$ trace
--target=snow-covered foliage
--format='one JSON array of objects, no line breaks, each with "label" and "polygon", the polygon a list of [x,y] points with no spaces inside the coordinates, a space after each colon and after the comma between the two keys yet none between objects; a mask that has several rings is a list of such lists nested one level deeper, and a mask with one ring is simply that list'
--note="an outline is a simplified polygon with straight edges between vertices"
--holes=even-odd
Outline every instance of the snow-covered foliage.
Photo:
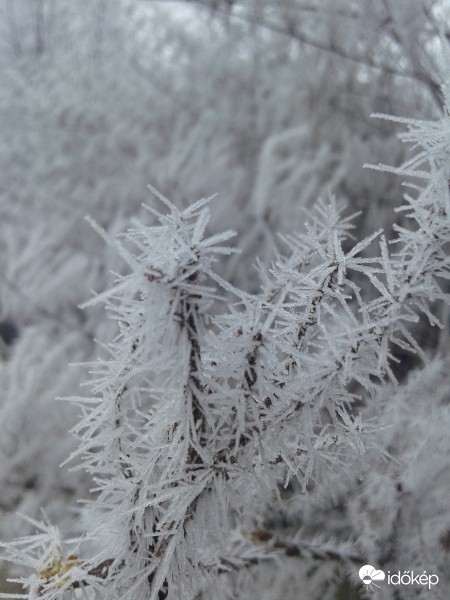
[{"label": "snow-covered foliage", "polygon": [[[329,598],[374,595],[357,577],[360,566],[371,563],[378,569],[435,573],[441,581],[431,590],[414,587],[415,596],[445,598],[450,535],[448,446],[449,398],[447,312],[449,268],[450,90],[447,67],[438,67],[436,22],[442,3],[409,2],[406,13],[389,2],[371,4],[369,17],[358,2],[208,2],[174,16],[170,8],[138,5],[131,0],[82,2],[87,18],[79,19],[71,1],[41,1],[33,14],[25,1],[3,6],[11,57],[2,64],[0,102],[8,135],[0,140],[4,184],[1,198],[0,318],[17,325],[19,334],[0,362],[2,437],[0,443],[0,526],[7,560],[16,565],[25,598],[172,599]],[[409,598],[409,591],[385,585],[374,592],[381,598]],[[392,121],[407,129],[399,138],[413,149],[408,157],[392,136]],[[148,180],[156,197],[141,203]],[[362,162],[390,163],[362,171]],[[10,516],[17,510],[26,515],[21,524]],[[190,202],[217,190],[219,197]],[[414,115],[432,115],[434,121],[410,119]],[[444,99],[444,115],[435,107],[437,99]],[[419,16],[430,14],[422,31]],[[350,61],[335,69],[337,57]]]}]

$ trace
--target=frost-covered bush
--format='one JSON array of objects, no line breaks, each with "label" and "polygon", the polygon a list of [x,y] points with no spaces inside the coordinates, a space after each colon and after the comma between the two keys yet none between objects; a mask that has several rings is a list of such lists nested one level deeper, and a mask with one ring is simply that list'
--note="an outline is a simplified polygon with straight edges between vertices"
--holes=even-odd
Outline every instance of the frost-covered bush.
[{"label": "frost-covered bush", "polygon": [[[442,570],[450,543],[444,497],[449,485],[445,466],[448,390],[445,359],[423,366],[424,358],[448,352],[448,332],[429,325],[442,315],[441,291],[445,290],[448,119],[438,117],[437,26],[445,13],[445,3],[414,0],[367,3],[354,0],[273,0],[178,3],[90,0],[5,0],[0,5],[1,50],[0,321],[14,322],[19,334],[11,346],[0,348],[0,536],[4,542],[41,529],[42,535],[9,546],[21,575],[32,566],[31,596],[94,595],[101,597],[153,595],[188,598],[193,587],[201,597],[277,598],[350,595],[363,559],[383,568]],[[368,119],[373,111],[440,119],[433,125],[411,121],[404,141],[420,145],[410,163],[394,135],[395,123]],[[386,245],[381,234],[369,244],[351,245],[384,225],[387,241],[405,176],[413,185],[409,208],[395,215],[400,230],[398,244]],[[148,181],[175,202],[153,213],[140,207]],[[221,234],[209,247],[201,235],[233,228],[239,252],[220,250]],[[382,173],[362,169],[363,162],[405,165]],[[191,200],[219,191],[215,201],[189,209]],[[82,363],[91,365],[90,393],[78,389],[88,377]],[[108,245],[83,219],[89,213]],[[312,205],[331,190],[340,198]],[[98,302],[79,310],[94,289]],[[358,209],[364,214],[352,220],[345,217]],[[75,510],[77,498],[92,503]],[[118,281],[108,293],[112,270]]]},{"label": "frost-covered bush", "polygon": [[[250,292],[258,289],[256,271],[248,266],[257,255],[266,265],[273,255],[275,232],[289,232],[301,223],[301,208],[323,193],[325,181],[348,199],[357,197],[363,205],[369,188],[373,198],[386,197],[391,187],[364,179],[364,189],[354,184],[364,159],[376,163],[381,140],[395,163],[397,142],[389,132],[367,136],[367,114],[382,107],[353,94],[356,105],[362,99],[364,122],[343,116],[337,96],[347,94],[344,72],[351,76],[350,65],[334,69],[326,55],[304,53],[296,46],[239,20],[227,25],[199,9],[178,11],[132,0],[57,0],[3,0],[0,4],[0,166],[0,321],[12,321],[21,334],[2,366],[1,423],[10,436],[26,438],[21,459],[29,465],[14,474],[14,503],[9,490],[10,450],[1,456],[4,466],[0,480],[0,503],[6,510],[0,528],[3,537],[13,539],[24,527],[13,513],[37,493],[29,484],[29,472],[39,482],[39,501],[29,500],[27,513],[35,517],[38,504],[67,505],[86,486],[84,475],[60,495],[57,475],[48,477],[49,465],[39,444],[55,448],[49,464],[62,463],[72,442],[61,438],[75,415],[67,405],[55,403],[54,396],[77,395],[80,376],[61,367],[64,363],[93,360],[96,340],[110,341],[116,333],[115,325],[102,317],[102,307],[82,312],[77,307],[92,291],[107,288],[109,271],[123,273],[124,263],[84,222],[87,213],[111,234],[125,230],[131,217],[145,219],[141,206],[143,190],[150,181],[181,207],[213,191],[220,192],[211,214],[211,229],[236,228],[248,261],[236,255],[222,257],[218,269],[230,282]],[[32,374],[29,388],[14,385],[19,370]],[[56,360],[35,367],[46,351]],[[35,422],[36,428],[20,430],[20,422]],[[42,386],[57,371],[58,382]],[[371,79],[365,94],[376,84]],[[338,188],[345,181],[346,190]]]},{"label": "frost-covered bush", "polygon": [[[69,458],[95,481],[91,498],[81,510],[78,538],[65,539],[50,521],[31,521],[38,533],[7,545],[9,560],[34,570],[31,576],[22,580],[32,598],[56,599],[68,596],[115,599],[297,598],[301,589],[305,597],[333,598],[339,585],[358,586],[358,568],[369,563],[383,569],[434,573],[440,584],[431,590],[415,588],[418,596],[444,598],[448,577],[445,568],[449,543],[450,517],[445,499],[450,487],[448,463],[449,385],[445,359],[421,348],[410,331],[421,315],[438,328],[450,273],[449,166],[450,151],[449,88],[444,84],[445,113],[437,123],[397,119],[408,127],[402,139],[415,147],[413,156],[394,172],[412,180],[399,210],[405,217],[389,245],[381,230],[351,245],[352,221],[334,199],[320,203],[307,215],[306,232],[284,237],[287,252],[277,255],[269,269],[259,264],[260,290],[251,294],[226,281],[217,271],[218,258],[234,251],[228,244],[233,232],[209,234],[208,198],[181,209],[155,191],[163,208],[145,208],[156,220],[149,225],[137,219],[129,229],[115,238],[94,222],[93,226],[127,264],[110,288],[85,305],[104,303],[108,317],[117,323],[117,335],[103,344],[98,359],[89,364],[91,394],[70,399],[80,412],[80,420],[72,430],[80,442]],[[396,348],[419,356],[426,365],[400,386],[395,375]],[[379,598],[410,597],[409,592],[387,585],[378,589]],[[364,254],[369,245],[378,247],[369,257]]]}]

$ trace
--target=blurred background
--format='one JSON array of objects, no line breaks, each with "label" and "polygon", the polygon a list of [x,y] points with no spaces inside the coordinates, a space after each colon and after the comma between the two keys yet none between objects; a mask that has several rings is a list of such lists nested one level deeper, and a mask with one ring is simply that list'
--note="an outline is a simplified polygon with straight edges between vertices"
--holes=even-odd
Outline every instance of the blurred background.
[{"label": "blurred background", "polygon": [[301,228],[305,219],[303,209],[332,193],[349,205],[349,212],[361,211],[355,234],[358,238],[381,226],[389,233],[394,217],[393,208],[401,203],[402,191],[400,178],[363,169],[364,163],[399,165],[406,159],[407,150],[396,138],[396,125],[370,118],[373,112],[430,120],[442,114],[437,53],[439,35],[450,37],[448,0],[189,0],[0,0],[0,424],[0,537],[8,540],[28,532],[31,526],[16,516],[17,511],[35,517],[41,508],[67,532],[75,526],[75,499],[88,496],[89,482],[83,472],[58,468],[75,444],[68,431],[78,418],[72,405],[54,398],[80,394],[80,384],[88,378],[85,368],[66,365],[90,361],[97,352],[96,340],[108,341],[115,331],[100,309],[79,310],[78,305],[109,285],[112,271],[120,272],[125,266],[83,219],[88,214],[111,234],[122,231],[135,219],[144,219],[141,204],[155,202],[146,185],[150,184],[181,207],[213,193],[211,232],[233,227],[241,254],[227,259],[219,268],[232,283],[254,293],[259,286],[253,264],[257,256],[267,264],[280,244],[278,236]]}]

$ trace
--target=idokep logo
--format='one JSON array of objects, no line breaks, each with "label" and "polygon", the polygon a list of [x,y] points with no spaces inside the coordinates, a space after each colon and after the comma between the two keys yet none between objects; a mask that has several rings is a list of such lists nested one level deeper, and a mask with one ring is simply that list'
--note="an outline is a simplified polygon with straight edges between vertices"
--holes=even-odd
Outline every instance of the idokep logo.
[{"label": "idokep logo", "polygon": [[359,576],[363,583],[368,587],[373,590],[373,586],[381,587],[374,582],[383,581],[385,578],[385,573],[381,570],[376,570],[373,566],[369,565],[365,565],[360,568],[359,572]]},{"label": "idokep logo", "polygon": [[380,582],[386,580],[388,585],[407,585],[415,585],[426,586],[430,590],[432,586],[437,585],[439,578],[437,574],[429,574],[425,571],[421,573],[415,574],[413,570],[401,571],[393,573],[387,570],[387,578],[384,571],[377,569],[370,565],[363,565],[359,571],[359,576],[365,586],[369,587],[373,591],[375,587],[381,587],[375,582]]}]

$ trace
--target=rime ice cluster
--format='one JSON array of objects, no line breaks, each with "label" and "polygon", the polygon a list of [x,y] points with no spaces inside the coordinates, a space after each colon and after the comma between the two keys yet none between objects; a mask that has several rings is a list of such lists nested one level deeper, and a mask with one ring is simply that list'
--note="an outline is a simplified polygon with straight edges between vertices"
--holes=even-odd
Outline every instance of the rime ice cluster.
[{"label": "rime ice cluster", "polygon": [[[422,541],[411,520],[427,493],[427,465],[411,438],[428,439],[433,472],[442,481],[434,502],[441,507],[449,469],[438,457],[445,449],[445,427],[449,420],[447,383],[424,398],[432,380],[443,381],[445,368],[435,360],[405,386],[398,387],[393,365],[395,346],[430,360],[409,331],[422,313],[432,325],[441,325],[435,308],[448,298],[444,288],[450,275],[448,249],[450,237],[449,175],[450,133],[447,113],[439,124],[403,120],[409,130],[404,139],[415,144],[415,155],[396,172],[415,178],[401,208],[407,224],[396,226],[397,237],[388,244],[380,230],[352,246],[350,221],[333,199],[310,212],[305,233],[285,237],[286,254],[277,256],[268,270],[259,265],[260,293],[248,294],[225,281],[215,270],[217,255],[234,252],[228,245],[232,231],[208,236],[208,198],[182,210],[157,193],[162,209],[147,208],[157,221],[151,226],[138,223],[115,239],[93,224],[126,262],[128,273],[118,276],[113,286],[86,304],[104,303],[108,317],[118,322],[118,336],[102,347],[101,358],[89,365],[91,395],[71,399],[83,415],[73,430],[80,443],[72,456],[95,480],[94,497],[84,507],[85,536],[64,542],[51,524],[35,522],[41,533],[8,545],[10,559],[36,569],[29,580],[30,598],[54,599],[84,593],[87,597],[149,600],[230,597],[246,571],[288,555],[304,561],[339,561],[348,568],[362,557],[406,568],[405,557],[424,566],[421,544],[434,549],[435,569],[443,569],[449,518],[425,510],[430,527]],[[314,522],[307,496],[327,487],[350,499],[346,508],[347,537],[336,527],[333,536],[307,539],[304,529],[286,528],[289,541],[277,541],[267,529],[248,529],[262,523],[267,505],[283,506],[285,491],[293,486],[298,491],[287,505],[286,519],[291,505]],[[366,455],[374,456],[373,471],[362,478],[350,474],[357,467],[363,474]],[[414,404],[415,419],[401,429],[401,414]],[[410,520],[411,537],[397,530],[399,518]],[[374,538],[370,529],[382,518],[385,531]],[[378,252],[365,256],[368,245],[377,245]],[[292,576],[286,558],[285,583]],[[378,451],[388,453],[383,462]]]}]

